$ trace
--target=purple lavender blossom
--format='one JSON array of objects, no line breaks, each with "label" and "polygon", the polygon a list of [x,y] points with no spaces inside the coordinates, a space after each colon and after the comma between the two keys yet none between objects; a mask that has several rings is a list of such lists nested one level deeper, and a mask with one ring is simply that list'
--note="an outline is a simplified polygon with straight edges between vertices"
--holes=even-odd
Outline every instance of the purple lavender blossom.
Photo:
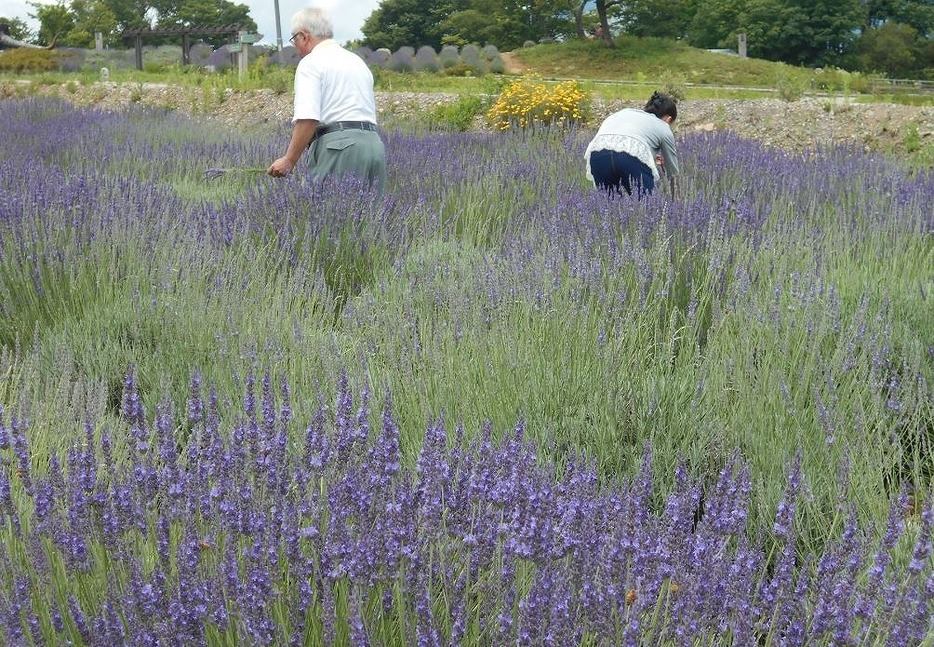
[{"label": "purple lavender blossom", "polygon": [[[583,454],[569,458],[560,469],[543,459],[523,418],[498,441],[491,422],[469,439],[462,423],[450,434],[440,417],[428,425],[418,456],[403,456],[400,424],[387,391],[379,412],[372,412],[369,387],[353,393],[344,374],[330,403],[319,393],[308,424],[292,411],[292,391],[266,373],[258,402],[252,377],[247,379],[240,412],[223,411],[214,391],[202,413],[191,418],[191,435],[178,437],[171,404],[157,406],[153,418],[124,414],[119,423],[86,420],[81,443],[32,473],[31,491],[15,471],[31,454],[28,419],[17,418],[9,447],[0,448],[0,572],[31,575],[0,589],[0,611],[8,623],[2,637],[10,643],[25,642],[36,627],[60,626],[85,643],[205,643],[218,631],[264,645],[292,640],[377,642],[386,623],[407,643],[436,644],[474,640],[492,644],[632,644],[654,640],[678,643],[696,638],[750,645],[756,641],[917,643],[930,631],[932,574],[930,497],[917,493],[925,507],[909,512],[907,490],[892,503],[887,530],[878,538],[849,507],[839,536],[824,538],[823,552],[802,560],[797,542],[805,474],[800,454],[787,469],[784,493],[770,527],[750,533],[753,471],[737,451],[725,457],[719,472],[697,478],[686,459],[677,465],[669,492],[660,491],[650,446],[645,445],[637,473],[619,483],[603,483],[596,461]],[[47,594],[40,560],[56,566],[68,580],[90,583],[102,568],[122,573],[121,588],[109,583],[93,595],[67,589],[68,617],[56,621],[53,604],[24,605]],[[912,529],[911,553],[903,567],[894,557],[907,526]],[[201,383],[193,383],[185,407],[199,397]],[[21,556],[40,554],[49,555],[25,565]],[[123,400],[134,410],[132,385]],[[28,520],[15,531],[14,517]]]}]

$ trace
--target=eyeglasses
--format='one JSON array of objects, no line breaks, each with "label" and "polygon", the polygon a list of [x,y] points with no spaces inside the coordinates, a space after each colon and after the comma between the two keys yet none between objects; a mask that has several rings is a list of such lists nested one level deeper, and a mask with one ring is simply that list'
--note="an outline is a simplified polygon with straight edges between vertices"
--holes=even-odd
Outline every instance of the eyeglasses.
[{"label": "eyeglasses", "polygon": [[299,36],[304,34],[304,32],[297,32],[290,37],[289,42],[294,44],[295,39]]}]

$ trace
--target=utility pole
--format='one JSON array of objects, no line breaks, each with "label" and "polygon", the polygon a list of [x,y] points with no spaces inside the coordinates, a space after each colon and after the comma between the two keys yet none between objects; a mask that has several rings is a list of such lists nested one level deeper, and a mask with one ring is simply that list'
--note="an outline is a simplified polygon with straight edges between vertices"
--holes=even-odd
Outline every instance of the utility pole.
[{"label": "utility pole", "polygon": [[276,29],[276,40],[277,48],[280,52],[283,48],[282,34],[280,17],[279,0],[274,0],[275,15]]}]

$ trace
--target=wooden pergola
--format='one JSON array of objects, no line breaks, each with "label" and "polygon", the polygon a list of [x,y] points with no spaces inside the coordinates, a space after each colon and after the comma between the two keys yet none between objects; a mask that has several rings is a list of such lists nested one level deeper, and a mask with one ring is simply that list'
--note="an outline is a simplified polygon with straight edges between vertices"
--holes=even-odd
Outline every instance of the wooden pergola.
[{"label": "wooden pergola", "polygon": [[135,48],[136,66],[138,70],[143,70],[142,51],[143,38],[151,36],[182,36],[182,65],[190,65],[190,53],[193,36],[214,35],[222,35],[227,36],[228,43],[232,44],[237,41],[238,35],[246,29],[240,25],[225,25],[227,26],[203,27],[159,28],[134,29],[126,30],[122,33],[125,39],[134,38]]}]

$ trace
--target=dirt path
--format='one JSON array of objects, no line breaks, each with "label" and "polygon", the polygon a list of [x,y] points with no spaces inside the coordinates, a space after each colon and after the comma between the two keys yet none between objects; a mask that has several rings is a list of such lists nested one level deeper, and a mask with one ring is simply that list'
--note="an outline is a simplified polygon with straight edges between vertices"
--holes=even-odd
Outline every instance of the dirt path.
[{"label": "dirt path", "polygon": [[518,61],[518,60],[512,52],[501,52],[500,56],[503,62],[506,73],[511,74],[523,74],[531,70]]}]

